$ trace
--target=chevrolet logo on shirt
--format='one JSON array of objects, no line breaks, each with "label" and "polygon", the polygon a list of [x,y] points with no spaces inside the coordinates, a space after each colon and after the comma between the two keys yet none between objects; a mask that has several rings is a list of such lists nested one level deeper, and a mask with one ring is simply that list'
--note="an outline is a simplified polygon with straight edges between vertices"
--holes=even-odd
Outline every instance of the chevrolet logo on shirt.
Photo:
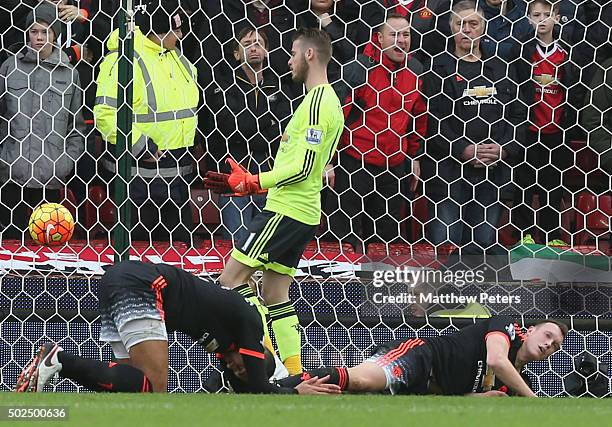
[{"label": "chevrolet logo on shirt", "polygon": [[464,90],[463,95],[465,97],[467,96],[475,98],[485,98],[490,97],[497,94],[497,91],[495,87],[477,86],[473,88],[468,88]]},{"label": "chevrolet logo on shirt", "polygon": [[550,84],[558,84],[557,80],[556,80],[555,76],[548,74],[543,74],[541,75],[537,75],[533,76],[533,79],[539,84],[543,86],[546,86]]}]

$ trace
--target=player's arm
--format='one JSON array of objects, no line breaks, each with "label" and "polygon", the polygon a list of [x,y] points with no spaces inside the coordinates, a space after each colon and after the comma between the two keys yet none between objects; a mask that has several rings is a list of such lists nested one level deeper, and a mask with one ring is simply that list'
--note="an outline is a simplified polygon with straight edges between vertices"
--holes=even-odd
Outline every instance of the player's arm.
[{"label": "player's arm", "polygon": [[271,171],[259,173],[259,179],[260,185],[262,189],[267,189],[275,187],[280,187],[297,183],[306,180],[312,172],[314,167],[317,154],[314,150],[307,148],[302,143],[295,147],[291,162],[280,165],[276,163]]},{"label": "player's arm", "polygon": [[318,156],[322,154],[321,142],[325,134],[325,126],[312,125],[304,130],[304,135],[300,135],[299,140],[291,143],[287,149],[291,150],[291,161],[280,164],[276,161],[272,170],[255,175],[252,174],[232,159],[227,160],[233,171],[229,174],[221,174],[209,171],[204,182],[206,187],[216,192],[233,192],[238,195],[255,194],[271,188],[295,184],[306,180],[313,172]]},{"label": "player's arm", "polygon": [[321,378],[315,377],[309,379],[301,382],[293,387],[284,387],[277,383],[270,383],[266,377],[264,360],[258,355],[251,354],[246,355],[245,349],[240,349],[244,362],[248,377],[248,382],[238,389],[233,388],[238,392],[265,394],[335,394],[340,393],[339,387],[334,384],[327,384],[329,376]]},{"label": "player's arm", "polygon": [[497,378],[520,396],[538,397],[529,387],[515,368],[508,358],[508,354],[510,347],[510,341],[507,335],[502,332],[490,332],[486,338],[487,358],[486,362],[488,367],[490,367]]},{"label": "player's arm", "polygon": [[239,351],[242,356],[247,373],[248,379],[246,383],[241,391],[249,393],[264,393],[287,394],[294,394],[298,392],[295,388],[281,387],[275,384],[271,384],[266,377],[265,360],[263,347],[260,343],[256,349],[244,348],[240,348]]},{"label": "player's arm", "polygon": [[294,184],[298,183],[307,179],[312,172],[316,158],[316,153],[312,150],[306,149],[302,147],[297,147],[291,157],[292,161],[279,167],[276,162],[273,170],[256,174],[252,174],[241,165],[232,159],[228,157],[227,162],[231,168],[231,173],[227,174],[212,172],[207,172],[204,182],[206,188],[218,193],[233,193],[236,195],[241,195],[256,194],[264,192],[271,188]]}]

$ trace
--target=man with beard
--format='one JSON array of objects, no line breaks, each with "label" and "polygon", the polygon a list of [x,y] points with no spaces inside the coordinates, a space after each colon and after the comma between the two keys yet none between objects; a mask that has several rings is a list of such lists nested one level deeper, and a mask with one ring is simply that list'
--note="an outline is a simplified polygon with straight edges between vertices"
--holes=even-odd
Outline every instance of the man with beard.
[{"label": "man with beard", "polygon": [[[233,53],[237,66],[234,72],[219,76],[218,84],[211,85],[206,97],[208,105],[215,117],[215,128],[209,140],[208,151],[212,156],[222,172],[230,172],[230,168],[223,162],[228,154],[237,162],[254,174],[271,170],[274,156],[277,150],[282,131],[282,126],[290,119],[290,103],[280,87],[278,80],[268,66],[267,58],[270,48],[267,35],[263,30],[256,30],[252,27],[244,27],[238,35]],[[237,242],[245,238],[249,224],[264,208],[266,201],[264,194],[241,196],[221,196],[219,201],[225,238]]]},{"label": "man with beard", "polygon": [[289,64],[294,82],[304,83],[307,94],[286,127],[271,171],[252,174],[232,159],[227,159],[233,171],[229,174],[207,173],[205,186],[217,192],[241,195],[257,194],[269,189],[265,210],[250,223],[247,236],[238,242],[219,280],[223,286],[237,289],[259,307],[262,314],[266,312],[247,284],[255,270],[263,270],[263,297],[268,308],[281,359],[291,374],[302,372],[300,356],[301,341],[299,321],[289,297],[289,287],[306,245],[314,236],[320,222],[321,208],[320,193],[323,185],[322,176],[335,152],[344,123],[340,102],[328,81],[326,69],[332,54],[330,36],[323,31],[315,29],[301,29],[294,35]]}]

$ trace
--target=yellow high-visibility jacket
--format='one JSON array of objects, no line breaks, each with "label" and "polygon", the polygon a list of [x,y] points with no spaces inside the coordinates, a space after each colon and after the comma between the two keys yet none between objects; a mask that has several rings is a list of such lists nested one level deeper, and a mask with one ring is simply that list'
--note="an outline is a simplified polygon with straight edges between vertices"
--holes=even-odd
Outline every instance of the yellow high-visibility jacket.
[{"label": "yellow high-visibility jacket", "polygon": [[[132,154],[138,159],[147,148],[152,152],[151,143],[154,149],[163,150],[183,149],[193,146],[197,125],[197,110],[199,99],[199,93],[197,83],[197,72],[194,66],[176,50],[169,51],[145,37],[136,26],[134,34],[133,97]],[[113,145],[116,143],[117,127],[116,116],[118,107],[117,102],[118,70],[119,59],[118,50],[118,30],[114,30],[107,43],[110,52],[101,63],[97,83],[96,104],[94,108],[95,123],[104,140]]]}]

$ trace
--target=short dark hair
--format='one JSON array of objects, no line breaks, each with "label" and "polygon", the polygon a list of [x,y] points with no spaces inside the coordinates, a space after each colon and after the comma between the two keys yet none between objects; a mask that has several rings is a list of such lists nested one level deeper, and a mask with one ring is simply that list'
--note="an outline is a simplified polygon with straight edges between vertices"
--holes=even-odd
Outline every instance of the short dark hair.
[{"label": "short dark hair", "polygon": [[318,56],[321,63],[327,64],[331,58],[332,54],[332,50],[331,39],[328,33],[322,30],[315,28],[299,28],[293,36],[292,41],[303,40],[317,51]]},{"label": "short dark hair", "polygon": [[410,19],[407,15],[403,15],[399,13],[395,12],[392,12],[387,14],[385,21],[381,23],[377,30],[378,32],[382,32],[383,29],[387,23],[390,19],[404,19],[410,26]]},{"label": "short dark hair", "polygon": [[540,4],[551,7],[551,12],[554,13],[559,13],[560,6],[560,2],[555,0],[533,0],[529,2],[528,7],[528,13],[530,13],[532,9],[532,7],[536,4]]},{"label": "short dark hair", "polygon": [[241,40],[250,34],[254,32],[258,34],[264,42],[266,50],[269,46],[269,41],[268,37],[266,33],[263,29],[257,29],[251,26],[246,26],[237,34],[235,42],[234,51],[236,51],[239,49]]},{"label": "short dark hair", "polygon": [[562,333],[563,338],[565,338],[569,330],[568,325],[560,321],[553,319],[545,319],[540,321],[539,321],[533,326],[537,327],[544,324],[549,323],[550,323],[554,324],[558,326]]}]

